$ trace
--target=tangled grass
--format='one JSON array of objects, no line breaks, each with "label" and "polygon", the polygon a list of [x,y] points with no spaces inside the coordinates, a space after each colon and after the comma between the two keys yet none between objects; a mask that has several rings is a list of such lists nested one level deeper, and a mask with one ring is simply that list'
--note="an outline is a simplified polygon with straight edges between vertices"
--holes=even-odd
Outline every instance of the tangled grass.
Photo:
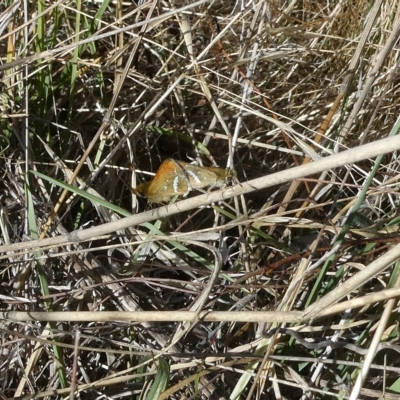
[{"label": "tangled grass", "polygon": [[[80,2],[29,2],[25,0],[0,4],[1,98],[1,201],[0,205],[2,292],[2,346],[1,391],[3,398],[162,399],[247,399],[398,398],[400,390],[397,302],[399,291],[398,142],[399,87],[398,46],[400,19],[397,2],[299,2],[251,1],[247,3],[216,1]],[[198,196],[193,190],[185,201],[159,207],[135,196],[135,185],[148,181],[163,160],[168,158],[234,170],[237,178],[230,186]]]}]

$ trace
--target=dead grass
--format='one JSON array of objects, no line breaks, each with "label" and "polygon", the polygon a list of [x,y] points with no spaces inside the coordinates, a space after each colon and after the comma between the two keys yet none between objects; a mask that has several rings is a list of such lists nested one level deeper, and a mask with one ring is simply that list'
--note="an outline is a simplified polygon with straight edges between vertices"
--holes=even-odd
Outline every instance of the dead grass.
[{"label": "dead grass", "polygon": [[[364,1],[283,3],[279,1],[239,3],[219,1],[177,2],[64,2],[53,3],[9,2],[0,6],[1,95],[1,192],[2,347],[1,390],[3,398],[160,399],[248,399],[397,398],[400,391],[397,305],[398,287],[398,144],[393,140],[383,156],[372,158],[362,145],[394,136],[398,131],[399,95],[398,37],[400,29],[398,4],[391,1],[370,5]],[[234,168],[240,185],[197,198],[193,192],[185,203],[158,208],[135,196],[131,187],[148,180],[166,158]],[[347,149],[359,149],[358,163],[343,160],[337,169],[316,162]],[[306,164],[307,171],[290,181],[281,172]],[[276,173],[268,183],[245,182]]]}]

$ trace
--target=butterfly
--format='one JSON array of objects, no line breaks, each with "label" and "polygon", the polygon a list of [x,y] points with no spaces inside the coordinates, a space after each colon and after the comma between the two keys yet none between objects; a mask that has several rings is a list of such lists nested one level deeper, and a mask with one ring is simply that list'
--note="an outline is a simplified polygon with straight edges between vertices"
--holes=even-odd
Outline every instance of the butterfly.
[{"label": "butterfly", "polygon": [[135,193],[146,197],[152,203],[157,203],[168,202],[175,196],[181,195],[186,196],[191,190],[200,189],[207,187],[222,187],[230,178],[235,176],[234,171],[215,167],[202,167],[193,165],[185,162],[172,159],[166,159],[160,166],[152,180],[138,185],[134,191]]}]

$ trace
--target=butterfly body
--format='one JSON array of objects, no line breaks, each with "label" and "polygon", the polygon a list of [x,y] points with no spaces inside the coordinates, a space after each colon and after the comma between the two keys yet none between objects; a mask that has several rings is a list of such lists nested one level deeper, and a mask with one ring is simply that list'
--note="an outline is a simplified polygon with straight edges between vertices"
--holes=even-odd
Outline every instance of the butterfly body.
[{"label": "butterfly body", "polygon": [[135,192],[148,198],[150,202],[158,203],[167,202],[175,196],[181,195],[186,196],[192,189],[201,189],[207,187],[220,187],[224,185],[229,177],[235,176],[232,170],[213,167],[203,167],[197,166],[181,161],[171,159],[167,159],[160,166],[152,180],[141,184],[136,187]]}]

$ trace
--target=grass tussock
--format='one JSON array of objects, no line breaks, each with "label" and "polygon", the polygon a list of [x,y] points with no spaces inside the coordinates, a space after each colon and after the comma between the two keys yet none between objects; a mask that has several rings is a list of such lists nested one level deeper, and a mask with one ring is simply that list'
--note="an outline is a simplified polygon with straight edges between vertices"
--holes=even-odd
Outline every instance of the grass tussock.
[{"label": "grass tussock", "polygon": [[[161,399],[247,399],[398,398],[400,389],[397,302],[399,284],[398,143],[393,141],[399,127],[398,7],[396,1],[370,3],[362,1],[314,2],[255,1],[246,3],[202,0],[195,2],[164,1],[142,2],[4,2],[0,5],[1,99],[0,163],[1,293],[2,306],[0,387],[2,398]],[[185,202],[161,206],[136,196],[134,188],[152,178],[163,160],[170,159],[232,169],[230,185],[198,197],[201,192],[191,190]],[[337,164],[329,164],[331,155],[357,149]],[[366,144],[387,140],[388,145],[375,153]]]}]

